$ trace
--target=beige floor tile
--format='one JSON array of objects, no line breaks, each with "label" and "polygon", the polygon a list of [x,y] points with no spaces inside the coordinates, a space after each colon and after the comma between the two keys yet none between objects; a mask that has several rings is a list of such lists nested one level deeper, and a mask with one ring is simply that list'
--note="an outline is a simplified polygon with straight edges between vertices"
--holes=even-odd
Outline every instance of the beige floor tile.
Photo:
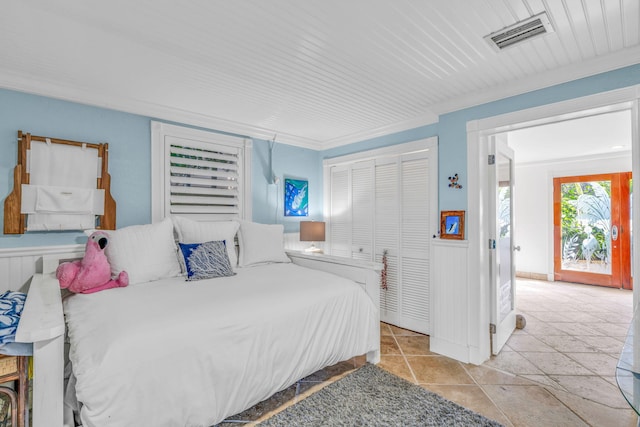
[{"label": "beige floor tile", "polygon": [[536,337],[532,335],[526,334],[514,334],[508,339],[507,343],[512,350],[517,351],[551,352],[554,352],[555,350]]},{"label": "beige floor tile", "polygon": [[385,335],[381,337],[381,348],[380,350],[382,355],[401,355],[400,349],[397,344],[394,335]]},{"label": "beige floor tile", "polygon": [[521,377],[546,387],[551,387],[556,389],[565,390],[562,386],[547,375],[522,375]]},{"label": "beige floor tile", "polygon": [[564,311],[562,314],[565,319],[567,319],[563,321],[577,322],[586,323],[598,323],[603,322],[601,318],[590,313],[579,311]]},{"label": "beige floor tile", "polygon": [[531,382],[519,376],[513,374],[488,367],[469,364],[464,364],[463,367],[474,380],[478,384],[490,384],[497,385],[501,384],[514,385],[531,385]]},{"label": "beige floor tile", "polygon": [[543,374],[543,372],[523,356],[517,352],[501,352],[500,354],[491,357],[491,359],[484,363],[484,365],[507,372],[508,372],[518,375],[536,375]]},{"label": "beige floor tile", "polygon": [[485,392],[505,414],[514,426],[561,426],[565,427],[576,426],[584,426],[588,425],[543,387],[537,386],[482,385]]},{"label": "beige floor tile", "polygon": [[594,373],[566,355],[556,352],[551,353],[535,352],[521,352],[520,354],[528,360],[543,372],[548,375],[550,374],[561,375],[593,375]]},{"label": "beige floor tile", "polygon": [[600,319],[610,323],[615,323],[625,325],[629,325],[631,322],[633,316],[631,310],[626,310],[618,312],[592,312],[591,314],[596,317],[600,318]]},{"label": "beige floor tile", "polygon": [[584,353],[592,353],[599,352],[599,349],[573,336],[567,335],[554,335],[552,336],[539,336],[538,338],[545,343],[562,353],[570,353],[568,352],[577,353],[579,352]]},{"label": "beige floor tile", "polygon": [[579,335],[584,336],[605,336],[604,333],[593,328],[593,324],[585,324],[570,322],[549,322],[549,325],[566,333],[567,334],[577,336]]},{"label": "beige floor tile", "polygon": [[482,415],[490,419],[497,421],[506,426],[512,425],[510,421],[485,393],[480,386],[474,385],[450,385],[428,384],[422,384],[423,387],[443,397]]},{"label": "beige floor tile", "polygon": [[425,384],[474,384],[473,380],[463,367],[461,363],[447,357],[441,356],[407,356],[406,358],[415,376],[418,383]]},{"label": "beige floor tile", "polygon": [[400,356],[382,355],[381,360],[378,366],[394,374],[415,384],[416,381],[404,357]]},{"label": "beige floor tile", "polygon": [[568,392],[580,397],[614,408],[625,409],[629,408],[629,406],[616,386],[598,376],[579,376],[551,375],[550,377],[561,385]]},{"label": "beige floor tile", "polygon": [[388,324],[381,322],[380,323],[380,332],[381,336],[389,335],[393,334],[391,332],[390,326]]},{"label": "beige floor tile", "polygon": [[418,336],[397,336],[395,337],[402,351],[405,356],[412,355],[431,355],[436,354],[429,351],[430,345],[430,338],[427,336],[422,335]]},{"label": "beige floor tile", "polygon": [[543,322],[565,322],[569,321],[564,312],[535,310],[530,309],[525,311],[521,306],[518,309],[524,311],[526,317],[531,317]]},{"label": "beige floor tile", "polygon": [[588,336],[576,335],[575,338],[586,343],[587,344],[598,349],[599,351],[607,353],[616,354],[620,353],[624,344],[624,339],[616,339],[615,337],[597,336]]},{"label": "beige floor tile", "polygon": [[569,393],[558,390],[550,389],[549,391],[574,412],[593,426],[636,427],[638,418],[634,411],[630,408],[612,408],[574,395]]},{"label": "beige floor tile", "polygon": [[531,322],[527,318],[527,324],[524,329],[524,331],[531,335],[537,336],[567,336],[568,333],[560,329],[559,329],[548,323],[539,321]]},{"label": "beige floor tile", "polygon": [[603,353],[563,353],[579,363],[597,375],[604,376],[615,376],[615,372],[618,361],[618,357],[612,357],[611,355]]},{"label": "beige floor tile", "polygon": [[595,324],[590,324],[591,328],[607,336],[612,337],[626,337],[628,330],[628,325],[623,325],[615,323],[606,323],[602,322]]}]

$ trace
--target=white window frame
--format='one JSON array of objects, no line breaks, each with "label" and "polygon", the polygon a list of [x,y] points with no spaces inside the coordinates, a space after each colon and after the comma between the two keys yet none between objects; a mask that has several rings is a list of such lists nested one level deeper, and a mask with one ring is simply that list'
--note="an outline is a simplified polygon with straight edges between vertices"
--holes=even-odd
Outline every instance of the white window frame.
[{"label": "white window frame", "polygon": [[202,143],[209,143],[213,145],[225,145],[240,149],[241,157],[239,164],[239,202],[239,211],[237,215],[239,219],[251,220],[252,214],[251,170],[252,160],[252,148],[253,142],[251,138],[235,137],[214,132],[173,125],[152,120],[151,125],[151,210],[152,222],[160,221],[169,215],[168,195],[168,165],[167,158],[169,154],[166,149],[165,138],[170,137],[193,140]]}]

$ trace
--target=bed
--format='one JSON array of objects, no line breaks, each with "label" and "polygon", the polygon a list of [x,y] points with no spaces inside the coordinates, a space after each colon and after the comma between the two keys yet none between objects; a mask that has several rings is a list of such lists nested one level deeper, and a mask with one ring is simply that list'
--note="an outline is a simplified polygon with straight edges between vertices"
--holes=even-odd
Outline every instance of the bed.
[{"label": "bed", "polygon": [[[319,369],[362,354],[372,363],[379,361],[378,266],[335,257],[285,253],[282,244],[282,226],[267,226],[246,222],[227,222],[228,227],[175,219],[157,224],[138,227],[134,233],[114,231],[107,248],[112,267],[117,270],[127,265],[132,282],[129,286],[90,294],[75,294],[64,298],[58,309],[64,311],[70,345],[69,357],[72,373],[64,404],[66,408],[78,410],[84,426],[152,425],[157,426],[210,426],[263,400]],[[60,335],[49,340],[28,323],[16,338],[34,340],[34,425],[61,425],[62,397],[50,401],[51,388],[61,394]],[[224,276],[186,281],[184,271],[190,274],[188,264],[175,265],[174,227],[180,243],[202,240],[232,241],[238,230],[239,254],[231,253],[234,245],[228,245],[233,271]],[[54,276],[43,274],[30,289],[24,314],[43,301],[52,299]],[[140,257],[139,241],[153,248],[150,253]],[[165,242],[170,249],[161,254]],[[171,231],[170,243],[165,237]]]}]

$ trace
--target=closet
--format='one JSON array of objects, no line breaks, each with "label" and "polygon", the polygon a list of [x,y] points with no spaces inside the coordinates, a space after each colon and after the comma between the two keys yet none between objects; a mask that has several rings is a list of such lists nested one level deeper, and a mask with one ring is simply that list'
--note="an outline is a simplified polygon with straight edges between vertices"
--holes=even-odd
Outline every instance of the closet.
[{"label": "closet", "polygon": [[326,251],[332,255],[381,262],[385,253],[387,268],[386,289],[380,288],[381,320],[401,327],[428,334],[431,330],[430,287],[430,251],[432,236],[437,233],[437,138],[431,138],[400,145],[324,160],[325,188],[325,216],[327,223],[327,234]]}]

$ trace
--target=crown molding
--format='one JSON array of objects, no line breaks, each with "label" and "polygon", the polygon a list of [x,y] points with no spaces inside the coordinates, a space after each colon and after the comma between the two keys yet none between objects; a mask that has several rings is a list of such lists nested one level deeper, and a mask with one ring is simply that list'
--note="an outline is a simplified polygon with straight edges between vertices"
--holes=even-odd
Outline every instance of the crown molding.
[{"label": "crown molding", "polygon": [[270,140],[276,135],[278,142],[286,144],[319,151],[323,149],[323,144],[319,141],[281,132],[277,130],[264,128],[236,122],[200,113],[134,99],[97,91],[67,84],[39,79],[33,79],[21,74],[0,70],[0,87],[7,89],[71,102],[114,110],[148,117],[153,120],[164,120],[257,139]]},{"label": "crown molding", "polygon": [[532,78],[523,79],[435,104],[421,116],[408,120],[354,133],[340,137],[321,141],[266,128],[233,121],[196,112],[124,97],[111,93],[102,93],[96,90],[39,78],[33,79],[21,73],[15,73],[5,70],[0,70],[0,87],[7,89],[98,107],[149,117],[153,120],[164,120],[257,139],[270,140],[275,136],[280,143],[318,151],[325,150],[405,131],[437,123],[440,115],[544,88],[636,64],[632,59],[640,57],[640,45],[608,55],[591,59],[579,64],[573,64],[560,69],[537,74]]},{"label": "crown molding", "polygon": [[438,115],[426,110],[424,115],[405,121],[383,126],[373,129],[359,132],[346,136],[323,141],[321,148],[325,150],[342,146],[375,138],[405,131],[428,125],[437,123],[439,119]]},{"label": "crown molding", "polygon": [[531,77],[492,87],[482,91],[454,98],[431,106],[432,111],[439,115],[445,114],[499,100],[568,82],[637,64],[638,62],[636,58],[640,58],[640,45],[610,54],[590,59],[578,64],[573,64],[557,69],[537,74]]}]

